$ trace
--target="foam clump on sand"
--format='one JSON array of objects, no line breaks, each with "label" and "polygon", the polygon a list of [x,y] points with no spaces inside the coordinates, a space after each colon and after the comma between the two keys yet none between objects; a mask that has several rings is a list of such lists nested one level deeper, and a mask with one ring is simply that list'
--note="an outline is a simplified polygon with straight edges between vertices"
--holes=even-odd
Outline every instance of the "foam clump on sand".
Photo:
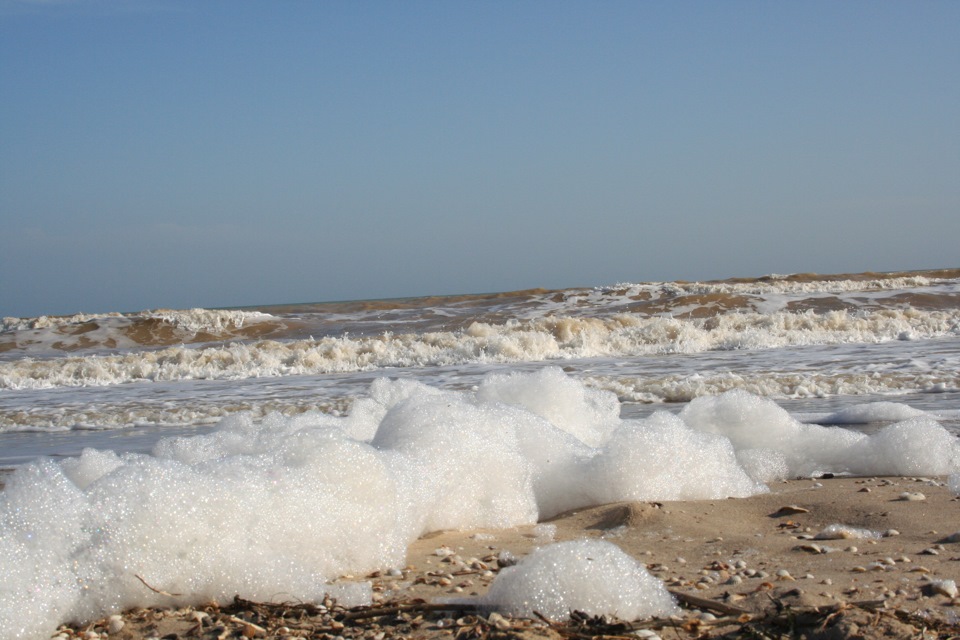
[{"label": "foam clump on sand", "polygon": [[170,605],[170,598],[150,590],[140,579],[186,603],[234,598],[317,600],[333,588],[328,582],[342,575],[403,566],[407,546],[422,534],[439,529],[503,528],[530,524],[568,510],[615,501],[691,500],[743,497],[766,491],[765,482],[822,471],[868,474],[941,475],[960,472],[957,440],[936,422],[920,416],[889,426],[873,436],[800,423],[771,401],[737,391],[693,401],[678,415],[660,411],[642,420],[621,420],[618,401],[612,393],[589,389],[555,367],[528,374],[493,375],[472,391],[441,390],[413,381],[377,380],[347,418],[313,413],[290,417],[274,414],[259,421],[246,414],[228,417],[209,435],[161,440],[151,455],[86,450],[76,459],[35,461],[11,474],[0,500],[0,629],[14,629],[9,638],[41,638],[66,619],[87,620],[132,606]]},{"label": "foam clump on sand", "polygon": [[679,415],[689,427],[729,438],[740,460],[755,479],[765,482],[824,473],[851,473],[857,475],[948,475],[960,468],[960,446],[957,439],[932,418],[912,417],[888,426],[872,435],[837,428],[801,423],[773,401],[737,389],[718,396],[702,397],[691,401]]},{"label": "foam clump on sand", "polygon": [[827,526],[813,538],[819,540],[856,539],[880,539],[884,536],[881,532],[863,528],[859,528],[839,523],[835,523]]},{"label": "foam clump on sand", "polygon": [[610,542],[603,541],[581,540],[553,544],[537,549],[514,566],[503,569],[492,584],[488,593],[480,599],[481,604],[494,607],[503,612],[518,616],[533,616],[534,611],[552,620],[563,620],[573,611],[580,611],[589,615],[608,615],[627,620],[674,614],[680,612],[663,583],[648,572],[645,567]]},{"label": "foam clump on sand", "polygon": [[960,496],[960,473],[952,473],[948,478],[947,484],[950,491],[954,494]]},{"label": "foam clump on sand", "polygon": [[874,422],[885,422],[900,421],[912,418],[928,416],[927,412],[911,407],[907,404],[885,401],[859,404],[849,407],[828,415],[821,421],[831,424],[864,424]]}]

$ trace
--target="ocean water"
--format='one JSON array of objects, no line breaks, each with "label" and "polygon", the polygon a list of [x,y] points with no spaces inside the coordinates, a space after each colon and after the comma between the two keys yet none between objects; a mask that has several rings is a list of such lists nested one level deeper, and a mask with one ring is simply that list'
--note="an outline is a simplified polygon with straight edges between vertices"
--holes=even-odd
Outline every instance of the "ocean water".
[{"label": "ocean water", "polygon": [[0,336],[0,467],[11,469],[0,502],[0,638],[40,638],[65,619],[85,619],[165,598],[144,588],[140,579],[189,601],[243,597],[312,599],[334,590],[347,600],[368,597],[330,584],[338,575],[401,566],[408,543],[429,530],[526,525],[568,509],[618,500],[668,500],[750,496],[778,479],[822,473],[948,475],[960,472],[960,269],[892,274],[798,275],[706,282],[627,283],[594,288],[214,310],[151,311],[51,318],[5,318]]}]

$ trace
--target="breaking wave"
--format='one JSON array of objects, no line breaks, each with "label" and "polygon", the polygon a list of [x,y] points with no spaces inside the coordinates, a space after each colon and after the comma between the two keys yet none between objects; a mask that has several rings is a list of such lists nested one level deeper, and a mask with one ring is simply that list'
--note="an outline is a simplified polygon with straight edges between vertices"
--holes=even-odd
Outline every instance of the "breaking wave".
[{"label": "breaking wave", "polygon": [[0,389],[37,389],[74,386],[99,386],[141,381],[212,379],[239,379],[251,377],[357,372],[396,367],[446,366],[473,363],[507,363],[525,361],[550,361],[581,358],[697,353],[714,350],[752,350],[791,346],[887,342],[897,340],[916,340],[960,335],[960,310],[928,311],[907,308],[852,312],[843,310],[820,313],[731,313],[704,318],[647,317],[635,314],[619,314],[605,318],[575,317],[550,317],[527,321],[513,320],[501,325],[475,322],[463,330],[354,337],[348,336],[286,341],[268,340],[197,347],[177,346],[150,351],[99,355],[78,355],[46,360],[28,358],[0,363]]}]

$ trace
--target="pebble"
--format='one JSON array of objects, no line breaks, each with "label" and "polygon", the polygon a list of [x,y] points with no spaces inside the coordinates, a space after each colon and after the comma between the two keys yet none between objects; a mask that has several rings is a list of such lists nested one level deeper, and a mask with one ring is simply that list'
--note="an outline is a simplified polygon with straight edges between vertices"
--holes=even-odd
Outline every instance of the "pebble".
[{"label": "pebble", "polygon": [[778,580],[795,580],[791,575],[786,569],[781,569],[775,572]]},{"label": "pebble", "polygon": [[883,537],[893,537],[901,535],[899,531],[891,528],[883,532]]},{"label": "pebble", "polygon": [[944,542],[953,543],[960,542],[960,532],[956,532],[948,536],[944,539]]}]

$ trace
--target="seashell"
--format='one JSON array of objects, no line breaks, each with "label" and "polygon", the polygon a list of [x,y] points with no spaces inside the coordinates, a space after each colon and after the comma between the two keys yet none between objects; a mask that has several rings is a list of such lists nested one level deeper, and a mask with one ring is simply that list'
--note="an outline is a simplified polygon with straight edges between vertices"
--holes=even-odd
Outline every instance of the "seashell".
[{"label": "seashell", "polygon": [[771,513],[771,517],[777,517],[796,514],[805,513],[810,513],[810,510],[796,505],[787,505],[782,507],[772,514]]},{"label": "seashell", "polygon": [[954,580],[938,580],[930,583],[930,587],[933,592],[952,598],[956,598],[960,593]]},{"label": "seashell", "polygon": [[111,634],[115,634],[119,633],[125,627],[125,623],[120,615],[111,615],[108,619],[108,632]]},{"label": "seashell", "polygon": [[496,612],[493,612],[488,615],[487,620],[489,624],[500,630],[508,630],[511,626],[510,621],[500,614]]}]

